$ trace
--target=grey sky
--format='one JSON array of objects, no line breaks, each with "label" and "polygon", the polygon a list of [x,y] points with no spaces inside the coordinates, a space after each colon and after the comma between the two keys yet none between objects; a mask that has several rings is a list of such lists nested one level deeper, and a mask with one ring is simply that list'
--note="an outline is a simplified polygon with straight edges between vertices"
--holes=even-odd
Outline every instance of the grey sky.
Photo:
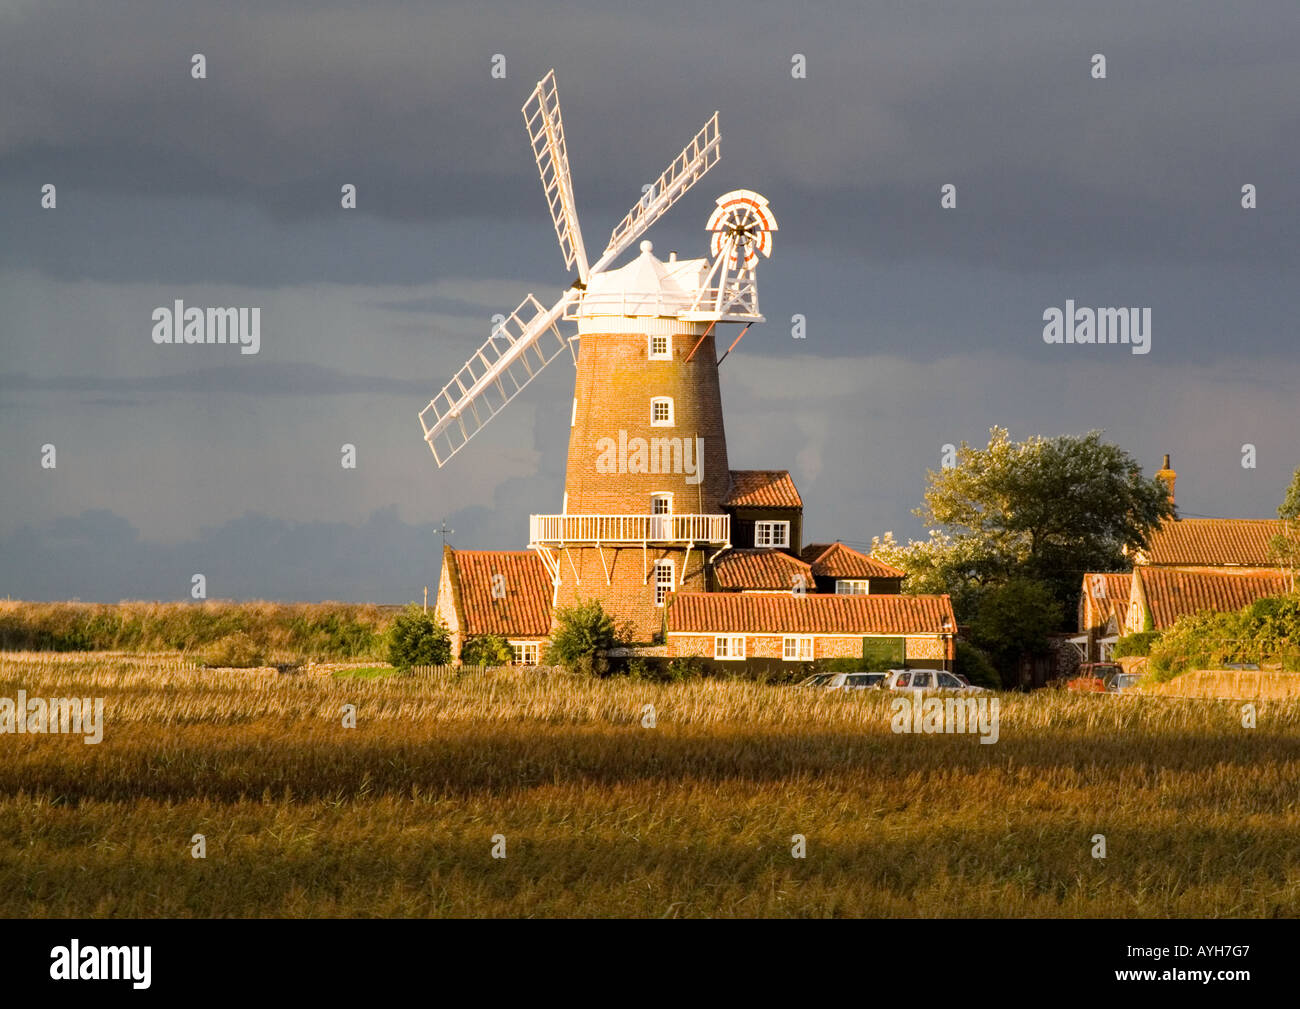
[{"label": "grey sky", "polygon": [[[436,470],[414,415],[486,336],[492,312],[511,310],[530,289],[548,304],[567,283],[518,111],[537,77],[556,67],[583,231],[591,249],[716,107],[722,122],[722,163],[648,235],[659,251],[704,252],[704,222],[715,195],[743,185],[766,194],[780,222],[773,256],[759,271],[766,325],[753,329],[722,369],[732,465],[791,469],[806,500],[809,536],[865,542],[878,533],[923,534],[911,512],[945,442],[982,441],[996,422],[1019,437],[1103,428],[1150,470],[1172,452],[1186,513],[1271,516],[1300,457],[1296,167],[1300,144],[1300,11],[1294,3],[1008,3],[517,5],[348,2],[6,3],[0,9],[0,594],[40,598],[181,597],[200,570],[214,596],[404,600],[437,578],[439,521],[447,517],[458,546],[522,548],[530,512],[559,510],[573,369],[560,360],[447,468]],[[262,352],[152,344],[150,312],[179,298],[188,304],[262,307]],[[1153,351],[1044,345],[1041,314],[1065,302],[1152,307]],[[358,210],[338,208],[342,183],[358,185]],[[39,209],[42,184],[58,185],[58,210]],[[939,209],[939,186],[958,186],[958,209]],[[358,445],[358,470],[339,467],[343,442]],[[1240,209],[1242,184],[1258,186],[1259,210]],[[207,55],[208,80],[190,79],[193,52]],[[807,315],[808,340],[790,339],[792,314]],[[1090,79],[1092,53],[1106,54],[1108,79]],[[791,54],[807,55],[808,79],[791,79]],[[1258,446],[1258,469],[1240,467],[1242,444]],[[489,77],[492,54],[506,54],[507,79]],[[44,443],[58,447],[58,469],[40,468]]]}]

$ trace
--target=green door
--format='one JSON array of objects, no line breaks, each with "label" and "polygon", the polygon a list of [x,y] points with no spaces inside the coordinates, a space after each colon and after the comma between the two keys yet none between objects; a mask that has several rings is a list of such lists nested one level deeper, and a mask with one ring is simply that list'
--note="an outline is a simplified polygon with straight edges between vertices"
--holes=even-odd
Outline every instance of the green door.
[{"label": "green door", "polygon": [[881,671],[893,668],[899,668],[905,665],[905,639],[901,637],[864,637],[862,643],[862,652],[863,668],[868,671]]}]

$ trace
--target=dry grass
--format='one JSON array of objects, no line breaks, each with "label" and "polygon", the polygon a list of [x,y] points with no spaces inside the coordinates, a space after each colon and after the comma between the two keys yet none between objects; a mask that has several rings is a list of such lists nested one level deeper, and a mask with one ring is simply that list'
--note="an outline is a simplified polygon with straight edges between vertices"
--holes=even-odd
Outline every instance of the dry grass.
[{"label": "dry grass", "polygon": [[[0,915],[670,915],[1293,916],[1300,912],[1300,701],[1260,701],[1258,729],[1244,730],[1237,705],[1226,702],[1055,694],[1003,697],[1000,742],[982,746],[974,736],[894,735],[885,698],[713,681],[664,685],[520,672],[453,682],[199,671],[165,657],[13,655],[0,656],[0,694],[104,696],[106,736],[98,747],[59,736],[0,736]],[[207,835],[207,859],[189,857],[190,836]],[[808,858],[790,858],[794,833],[807,835]],[[1090,837],[1106,834],[1108,858],[1092,859]],[[508,858],[489,857],[496,832],[507,837]],[[357,729],[342,728],[341,708],[357,705]],[[656,705],[657,728],[640,727],[645,704]]]}]

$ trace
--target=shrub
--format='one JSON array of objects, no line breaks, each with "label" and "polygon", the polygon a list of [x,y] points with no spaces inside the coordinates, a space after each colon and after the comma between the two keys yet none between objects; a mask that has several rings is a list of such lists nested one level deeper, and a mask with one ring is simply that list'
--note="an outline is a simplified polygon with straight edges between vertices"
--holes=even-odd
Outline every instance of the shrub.
[{"label": "shrub", "polygon": [[1230,612],[1204,611],[1180,618],[1151,645],[1150,668],[1157,681],[1167,680],[1189,669],[1220,667],[1225,662],[1281,662],[1285,668],[1295,666],[1300,638],[1300,595],[1260,599],[1240,611]]},{"label": "shrub", "polygon": [[449,633],[437,616],[423,611],[418,605],[410,603],[394,621],[389,633],[388,661],[396,668],[404,672],[414,666],[447,664],[451,659],[451,646]]},{"label": "shrub", "polygon": [[242,632],[257,640],[269,653],[344,659],[382,659],[386,648],[385,629],[392,619],[378,606],[340,603],[290,603],[208,601],[159,603],[127,601],[111,605],[66,602],[40,603],[0,600],[0,649],[72,651],[103,650],[150,651],[177,650],[202,654],[224,639]]},{"label": "shrub", "polygon": [[682,657],[670,660],[664,668],[663,677],[666,682],[680,682],[690,679],[701,678],[707,674],[706,666],[701,659],[694,657]]},{"label": "shrub", "polygon": [[1022,654],[1039,652],[1046,648],[1049,634],[1061,624],[1062,608],[1047,584],[1023,578],[1015,578],[986,592],[979,604],[977,614],[971,626],[972,640],[989,655],[998,669],[1011,673]]},{"label": "shrub", "polygon": [[551,665],[559,665],[572,672],[588,675],[603,676],[609,671],[608,651],[617,644],[617,636],[612,618],[606,613],[597,599],[567,607],[558,608],[556,615],[556,627],[546,651],[545,662]]},{"label": "shrub", "polygon": [[499,636],[490,634],[477,636],[468,640],[462,648],[461,661],[467,665],[496,666],[510,665],[514,658],[514,651],[508,641]]},{"label": "shrub", "polygon": [[1117,658],[1131,656],[1149,656],[1152,648],[1160,639],[1161,635],[1158,631],[1151,630],[1134,633],[1120,637],[1111,656]]},{"label": "shrub", "polygon": [[836,658],[826,660],[822,663],[821,671],[828,672],[855,672],[863,670],[866,664],[864,660],[853,658]]},{"label": "shrub", "polygon": [[979,648],[965,641],[958,641],[953,669],[955,673],[963,675],[974,685],[994,689],[1002,689],[1003,685],[1000,675],[986,654]]},{"label": "shrub", "polygon": [[250,635],[241,631],[223,638],[206,649],[203,658],[203,664],[210,667],[232,667],[243,668],[258,667],[266,664],[266,654],[265,647]]}]

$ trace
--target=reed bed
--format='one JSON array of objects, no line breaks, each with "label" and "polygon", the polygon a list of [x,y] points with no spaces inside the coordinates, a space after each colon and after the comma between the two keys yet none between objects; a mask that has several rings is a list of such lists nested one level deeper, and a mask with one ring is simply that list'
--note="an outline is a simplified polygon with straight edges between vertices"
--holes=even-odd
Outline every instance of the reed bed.
[{"label": "reed bed", "polygon": [[[0,654],[0,696],[103,696],[105,741],[93,746],[68,736],[0,735],[0,912],[10,915],[401,916],[913,916],[1296,916],[1300,905],[1300,700],[1257,700],[1257,728],[1245,729],[1237,702],[1055,693],[1001,696],[1000,740],[985,746],[973,735],[897,735],[890,728],[889,697],[711,680],[673,684],[576,678],[558,671],[507,670],[471,677],[350,679],[190,668],[178,656]],[[193,834],[206,835],[207,858],[189,857]],[[1090,855],[1096,833],[1107,836],[1107,858]],[[490,857],[495,834],[506,837],[507,858]],[[793,835],[806,837],[807,858],[792,858]],[[355,705],[356,728],[343,727],[344,705]],[[643,727],[647,704],[654,707],[655,728]]]}]

